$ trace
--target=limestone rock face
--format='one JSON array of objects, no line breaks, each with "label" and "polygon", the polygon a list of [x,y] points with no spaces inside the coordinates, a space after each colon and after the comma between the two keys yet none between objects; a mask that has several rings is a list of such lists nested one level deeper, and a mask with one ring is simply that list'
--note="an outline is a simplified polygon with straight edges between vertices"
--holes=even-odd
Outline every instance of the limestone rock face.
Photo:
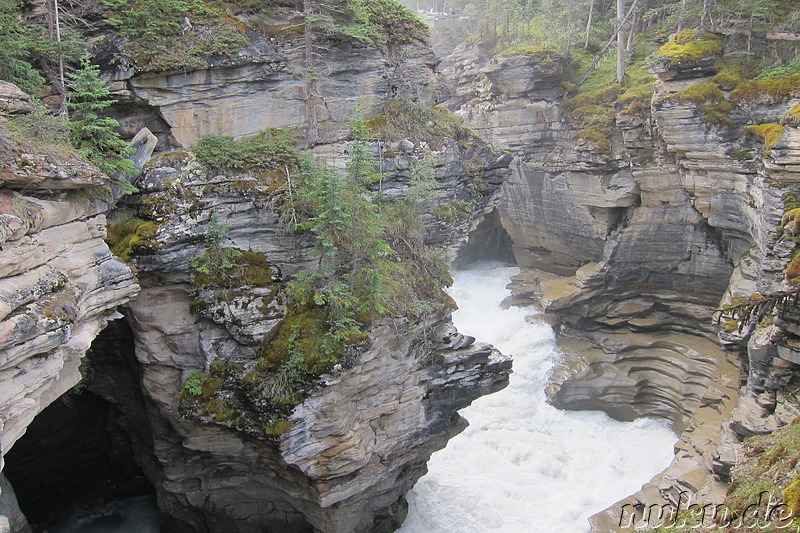
[{"label": "limestone rock face", "polygon": [[[141,191],[110,216],[112,229],[125,226],[135,214],[151,229],[131,247],[132,261],[139,273],[142,292],[129,306],[128,318],[135,344],[133,370],[112,362],[102,374],[119,378],[98,378],[88,387],[113,403],[131,420],[132,442],[139,443],[143,468],[158,492],[159,506],[171,518],[176,531],[263,531],[388,532],[398,528],[406,514],[404,495],[424,472],[427,459],[467,424],[456,412],[479,396],[498,390],[507,384],[511,359],[454,331],[446,310],[411,319],[399,317],[381,319],[369,328],[369,341],[364,347],[348,350],[332,371],[316,380],[289,418],[291,428],[272,436],[217,421],[213,416],[188,416],[180,398],[183,384],[195,371],[209,372],[220,363],[250,371],[287,316],[286,281],[303,269],[315,268],[310,235],[291,231],[291,209],[286,192],[290,185],[284,173],[222,170],[205,166],[190,151],[156,155],[136,182]],[[385,144],[386,157],[375,153],[386,175],[373,187],[389,200],[404,199],[414,179],[413,168],[424,157],[431,159],[434,174],[429,197],[421,201],[425,241],[455,256],[467,243],[469,233],[496,206],[510,159],[473,138],[444,141],[441,146],[406,139]],[[229,227],[223,245],[237,248],[264,261],[259,283],[248,282],[245,275],[230,286],[199,281],[191,261],[206,250],[205,235],[212,226],[212,214]],[[348,142],[319,145],[314,153],[339,169],[345,167]],[[257,413],[259,400],[248,401],[243,390],[230,389],[228,401]],[[141,381],[141,401],[132,401],[126,391]],[[141,376],[136,383],[122,387],[111,384],[130,380],[129,375]]]},{"label": "limestone rock face", "polygon": [[[123,127],[133,134],[145,125],[168,142],[183,147],[193,146],[202,136],[211,134],[244,137],[267,129],[304,125],[307,121],[302,41],[293,39],[279,41],[251,35],[252,43],[235,57],[219,64],[212,62],[208,69],[166,73],[139,73],[132,68],[121,68],[119,60],[120,52],[110,38],[98,46],[98,56],[111,70],[113,94],[122,101],[117,112]],[[435,68],[438,62],[430,49],[420,44],[398,45],[389,55],[366,45],[338,42],[319,48],[320,60],[329,67],[320,88],[319,120],[348,121],[357,108],[374,112],[390,98],[405,98],[432,105],[446,98],[446,90]],[[289,19],[272,21],[276,24],[290,24]]]},{"label": "limestone rock face", "polygon": [[[93,340],[109,321],[121,317],[116,308],[135,296],[139,288],[129,267],[111,254],[104,240],[106,233],[105,213],[113,203],[108,181],[91,165],[65,153],[62,168],[48,157],[28,156],[15,149],[3,170],[4,188],[0,190],[0,449],[4,455],[11,449],[34,417],[49,404],[80,381],[79,364]],[[2,486],[3,510],[16,508],[13,491]],[[17,517],[7,514],[12,531],[22,530]],[[0,118],[0,137],[13,145],[4,124]]]},{"label": "limestone rock face", "polygon": [[[717,501],[724,496],[724,483],[713,478],[731,468],[730,447],[740,436],[765,432],[785,422],[788,414],[769,414],[780,409],[776,391],[797,375],[798,351],[792,318],[763,326],[764,332],[749,326],[741,333],[720,333],[724,348],[746,363],[742,369],[747,382],[737,406],[739,386],[727,353],[719,347],[711,310],[725,303],[742,303],[756,293],[765,295],[783,288],[784,272],[794,250],[793,234],[781,234],[781,217],[797,191],[798,128],[785,124],[782,138],[768,151],[761,140],[743,129],[748,124],[779,123],[798,98],[771,105],[738,102],[730,114],[730,124],[716,125],[704,121],[696,105],[669,97],[714,75],[710,63],[656,74],[649,110],[616,104],[613,129],[605,139],[588,140],[570,115],[553,69],[564,62],[556,56],[543,63],[530,58],[489,59],[478,49],[464,45],[443,62],[455,82],[450,106],[468,122],[515,155],[512,177],[505,183],[498,210],[523,273],[512,281],[513,302],[538,302],[560,328],[563,359],[554,369],[547,393],[551,402],[563,408],[600,408],[623,420],[650,414],[670,419],[677,431],[686,430],[674,465],[635,498],[674,498],[682,489]],[[524,63],[533,79],[514,86],[492,72],[501,64],[510,71]],[[596,531],[616,531],[615,518],[598,514],[593,523]]]},{"label": "limestone rock face", "polygon": [[7,114],[12,114],[27,113],[33,110],[29,95],[20,90],[17,86],[12,83],[0,80],[0,113]]},{"label": "limestone rock face", "polygon": [[[242,436],[225,428],[182,419],[177,413],[181,383],[190,370],[205,367],[210,339],[224,337],[225,331],[189,312],[186,286],[145,289],[130,307],[146,408],[144,412],[111,388],[101,391],[131,417],[146,416],[149,426],[134,429],[153,442],[149,454],[154,460],[151,471],[158,481],[160,508],[195,531],[217,531],[258,532],[272,527],[286,532],[313,529],[326,532],[391,531],[401,523],[405,513],[403,496],[424,472],[428,457],[466,424],[455,412],[479,396],[505,387],[511,360],[487,345],[462,342],[463,337],[447,332],[448,320],[443,315],[426,324],[387,321],[371,328],[372,348],[359,354],[349,367],[321,377],[319,388],[294,410],[292,428],[275,446]],[[422,338],[409,335],[409,327],[431,327],[437,340],[432,347]]]}]

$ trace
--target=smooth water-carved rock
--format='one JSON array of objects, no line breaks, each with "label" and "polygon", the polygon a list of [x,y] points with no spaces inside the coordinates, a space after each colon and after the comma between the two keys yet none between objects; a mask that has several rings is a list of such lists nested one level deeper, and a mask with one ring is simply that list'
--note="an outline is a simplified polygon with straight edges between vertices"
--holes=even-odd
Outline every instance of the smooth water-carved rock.
[{"label": "smooth water-carved rock", "polygon": [[[0,451],[7,453],[39,412],[81,380],[79,365],[93,340],[109,321],[120,317],[117,307],[134,297],[139,288],[129,267],[111,254],[104,240],[106,233],[105,211],[111,207],[109,181],[90,164],[63,150],[58,154],[28,154],[15,147],[4,163],[2,175],[5,187],[0,194],[0,366]],[[4,489],[0,499],[14,509],[13,491]],[[12,531],[25,530],[13,513],[7,516]],[[0,136],[7,136],[4,125],[0,124]]]}]

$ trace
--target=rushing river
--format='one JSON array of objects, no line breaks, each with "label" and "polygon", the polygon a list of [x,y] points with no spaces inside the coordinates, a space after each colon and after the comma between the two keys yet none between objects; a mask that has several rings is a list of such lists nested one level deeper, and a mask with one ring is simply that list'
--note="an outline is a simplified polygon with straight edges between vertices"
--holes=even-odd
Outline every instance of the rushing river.
[{"label": "rushing river", "polygon": [[420,480],[408,496],[410,506],[408,519],[400,531],[404,533],[481,533],[485,532],[520,533],[576,533],[588,531],[588,517],[637,490],[671,461],[676,437],[664,422],[652,420],[640,420],[630,423],[617,422],[600,412],[574,412],[558,410],[546,403],[543,391],[547,375],[556,357],[553,331],[545,324],[530,324],[524,319],[529,312],[522,308],[501,309],[500,303],[509,293],[505,288],[511,276],[520,270],[483,262],[456,274],[450,294],[460,306],[453,319],[459,331],[495,345],[501,352],[514,356],[513,371],[509,386],[495,394],[480,398],[460,413],[471,423],[468,428],[449,442],[446,448],[434,454],[429,463],[429,473]]},{"label": "rushing river", "polygon": [[[675,436],[665,424],[651,419],[622,424],[598,412],[562,412],[545,403],[543,390],[547,374],[556,356],[553,333],[548,325],[526,323],[527,310],[520,308],[501,309],[500,303],[508,294],[505,286],[518,269],[486,263],[455,273],[455,283],[450,292],[460,307],[452,318],[461,332],[493,344],[504,353],[515,356],[510,384],[502,391],[479,399],[462,412],[471,425],[431,458],[428,475],[422,477],[408,497],[410,509],[401,533],[579,533],[588,530],[587,518],[633,492],[670,463]],[[156,533],[158,512],[150,498],[139,498],[114,504],[89,514],[73,516],[67,523],[52,529],[53,533]]]}]

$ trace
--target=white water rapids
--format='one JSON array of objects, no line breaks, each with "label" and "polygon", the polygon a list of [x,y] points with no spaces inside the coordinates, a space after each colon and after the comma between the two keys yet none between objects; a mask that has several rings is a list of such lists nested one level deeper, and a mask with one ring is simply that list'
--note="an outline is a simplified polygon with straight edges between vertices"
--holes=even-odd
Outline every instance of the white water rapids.
[{"label": "white water rapids", "polygon": [[589,531],[587,518],[632,493],[671,462],[676,437],[664,422],[643,419],[630,423],[617,422],[601,412],[574,412],[558,410],[545,402],[544,388],[547,375],[556,357],[553,331],[545,324],[530,324],[524,318],[530,311],[516,307],[503,310],[499,304],[509,293],[504,286],[519,269],[484,263],[454,274],[455,283],[449,292],[460,307],[452,318],[460,332],[492,344],[505,354],[514,356],[513,373],[508,387],[492,395],[480,398],[460,413],[471,423],[468,428],[449,442],[446,448],[434,454],[429,462],[429,473],[420,479],[408,496],[409,515],[400,533],[575,533]]}]

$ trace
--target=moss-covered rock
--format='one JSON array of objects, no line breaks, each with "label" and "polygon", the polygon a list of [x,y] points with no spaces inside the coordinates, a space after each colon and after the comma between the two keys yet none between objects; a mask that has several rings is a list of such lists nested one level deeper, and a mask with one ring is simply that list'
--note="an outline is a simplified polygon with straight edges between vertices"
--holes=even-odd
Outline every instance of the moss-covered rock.
[{"label": "moss-covered rock", "polygon": [[778,143],[782,139],[784,132],[784,126],[780,124],[770,123],[755,125],[750,125],[745,127],[745,132],[756,136],[762,139],[767,149],[770,149]]},{"label": "moss-covered rock", "polygon": [[111,224],[109,225],[107,233],[107,241],[113,254],[125,261],[129,261],[137,249],[145,247],[151,248],[157,245],[155,239],[159,226],[156,222],[134,217],[130,217]]},{"label": "moss-covered rock", "polygon": [[659,48],[651,59],[669,66],[696,62],[718,56],[723,52],[724,46],[721,38],[714,34],[691,29],[684,29],[675,38],[670,40]]}]

